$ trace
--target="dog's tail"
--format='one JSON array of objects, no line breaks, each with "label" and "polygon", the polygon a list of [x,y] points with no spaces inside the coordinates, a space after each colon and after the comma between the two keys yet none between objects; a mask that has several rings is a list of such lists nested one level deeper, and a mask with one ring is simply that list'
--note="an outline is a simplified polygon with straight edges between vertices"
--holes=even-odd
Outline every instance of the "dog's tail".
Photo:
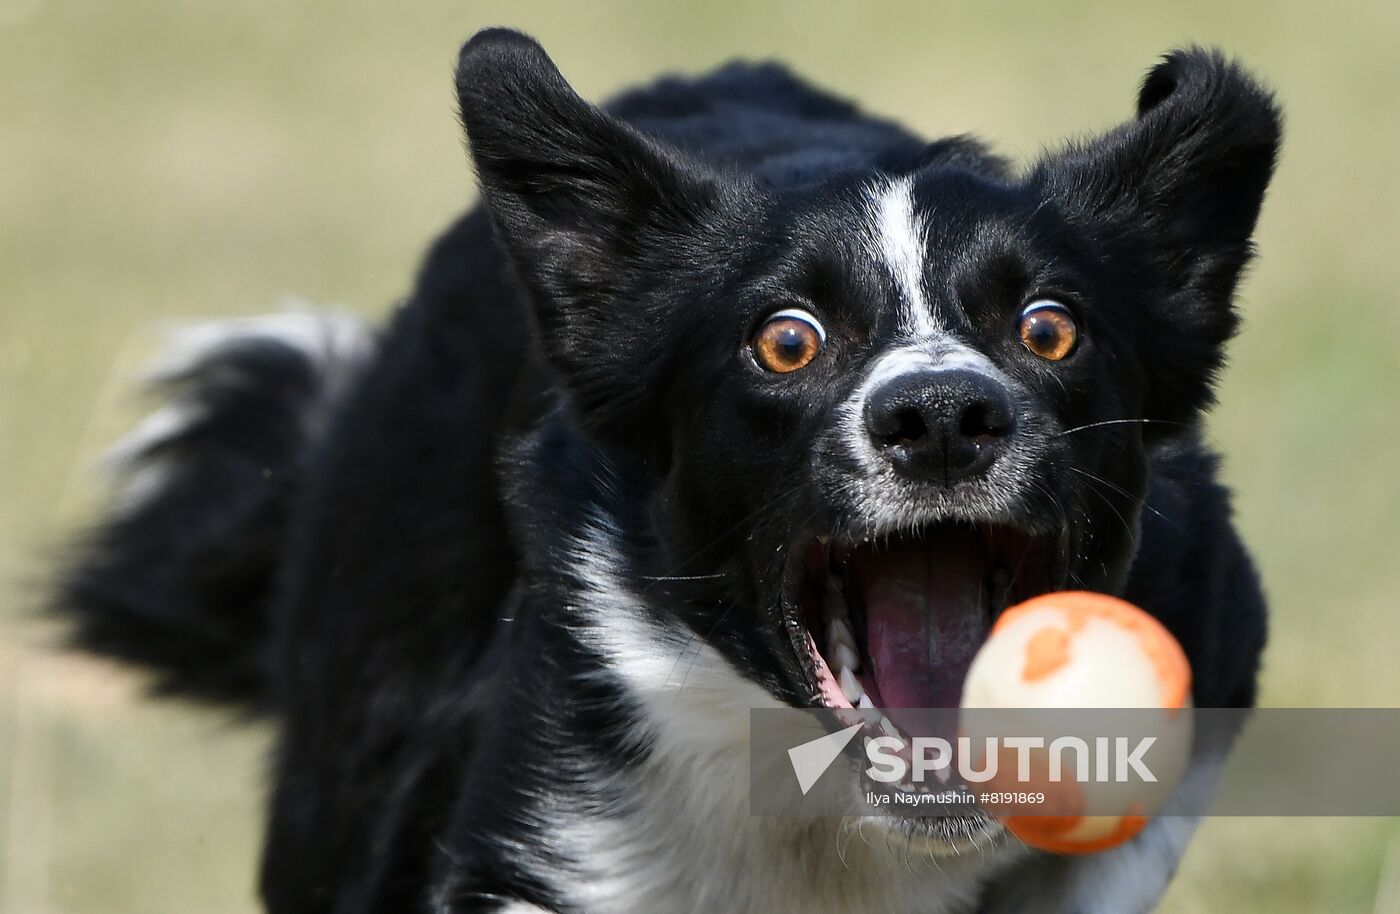
[{"label": "dog's tail", "polygon": [[258,707],[265,702],[271,621],[269,617],[293,504],[312,448],[339,396],[372,350],[372,336],[356,318],[323,312],[299,311],[187,327],[172,334],[171,346],[155,366],[150,383],[165,402],[109,453],[115,500],[106,518],[80,542],[60,581],[54,607],[72,622],[72,640],[76,647],[147,665],[155,672],[158,691]]}]

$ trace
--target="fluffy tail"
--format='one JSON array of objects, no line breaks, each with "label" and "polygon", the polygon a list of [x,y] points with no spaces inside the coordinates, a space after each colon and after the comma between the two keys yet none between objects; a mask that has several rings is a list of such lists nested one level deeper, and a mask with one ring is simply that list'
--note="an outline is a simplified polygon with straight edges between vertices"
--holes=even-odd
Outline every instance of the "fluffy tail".
[{"label": "fluffy tail", "polygon": [[306,311],[191,326],[172,335],[171,347],[152,372],[152,386],[166,402],[109,453],[116,491],[110,514],[80,543],[56,595],[56,609],[72,621],[72,639],[77,647],[152,667],[158,691],[257,707],[265,699],[269,617],[290,512],[312,446],[340,392],[371,352],[371,336],[360,322],[347,316]]}]

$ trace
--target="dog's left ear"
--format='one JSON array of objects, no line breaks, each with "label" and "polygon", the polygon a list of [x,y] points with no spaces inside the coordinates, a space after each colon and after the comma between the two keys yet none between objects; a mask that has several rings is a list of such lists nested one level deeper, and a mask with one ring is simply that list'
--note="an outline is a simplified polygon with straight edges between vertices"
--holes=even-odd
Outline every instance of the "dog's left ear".
[{"label": "dog's left ear", "polygon": [[650,329],[672,326],[677,288],[685,288],[686,274],[714,261],[714,239],[723,235],[717,223],[719,180],[702,164],[666,147],[580,98],[534,39],[502,28],[477,33],[462,49],[455,77],[461,114],[485,202],[532,304],[546,357],[561,374],[582,421],[603,439],[630,445],[638,429],[652,427],[645,410],[665,379],[656,376],[663,360],[657,346],[672,334],[648,335]]},{"label": "dog's left ear", "polygon": [[1236,65],[1214,51],[1191,49],[1171,53],[1149,73],[1139,93],[1137,118],[1092,141],[1046,157],[1029,179],[1064,208],[1066,215],[1112,245],[1129,245],[1135,259],[1145,256],[1149,274],[1126,277],[1140,286],[1141,300],[1162,303],[1144,318],[1138,340],[1151,385],[1146,417],[1187,422],[1212,401],[1212,380],[1223,359],[1223,345],[1238,325],[1232,302],[1236,285],[1252,253],[1251,238],[1276,160],[1281,134],[1281,115],[1271,95]]}]

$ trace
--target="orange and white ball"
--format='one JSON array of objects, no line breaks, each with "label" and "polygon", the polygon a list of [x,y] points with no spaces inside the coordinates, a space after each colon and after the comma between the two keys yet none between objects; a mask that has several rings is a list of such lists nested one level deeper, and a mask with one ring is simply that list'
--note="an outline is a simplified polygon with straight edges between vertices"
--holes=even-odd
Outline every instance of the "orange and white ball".
[{"label": "orange and white ball", "polygon": [[[1191,746],[1190,667],[1180,645],[1158,620],[1128,602],[1099,593],[1065,591],[1042,595],[1004,611],[971,665],[962,691],[963,733],[1013,726],[1023,718],[1027,730],[1074,726],[1081,721],[1092,730],[1121,726],[1152,733],[1157,738],[1151,749],[1156,783],[1081,782],[1072,776],[1049,782],[1047,752],[1036,754],[1031,788],[1045,792],[1049,800],[1033,815],[1003,814],[1003,825],[1028,844],[1060,853],[1088,853],[1118,845],[1137,835],[1168,796],[1185,769]],[[1146,709],[1132,714],[1054,715],[1051,709]],[[978,718],[977,709],[997,709]]]}]

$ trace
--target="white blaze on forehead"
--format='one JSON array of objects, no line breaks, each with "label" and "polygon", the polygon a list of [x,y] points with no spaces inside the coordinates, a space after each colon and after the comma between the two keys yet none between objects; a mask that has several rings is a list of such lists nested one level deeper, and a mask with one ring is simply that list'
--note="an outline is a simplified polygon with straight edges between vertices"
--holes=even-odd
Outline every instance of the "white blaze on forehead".
[{"label": "white blaze on forehead", "polygon": [[905,374],[961,369],[970,370],[999,379],[1004,377],[992,361],[985,355],[965,345],[946,341],[931,345],[922,343],[902,346],[887,351],[875,360],[865,380],[855,394],[861,401],[872,391],[885,383]]},{"label": "white blaze on forehead", "polygon": [[857,393],[858,397],[863,400],[875,389],[902,375],[931,370],[935,367],[934,358],[925,348],[917,346],[908,346],[890,350],[877,358]]},{"label": "white blaze on forehead", "polygon": [[933,318],[923,288],[927,234],[927,225],[914,208],[912,178],[902,177],[871,188],[869,206],[876,259],[890,271],[900,291],[901,330],[913,339],[932,336],[940,330]]}]

